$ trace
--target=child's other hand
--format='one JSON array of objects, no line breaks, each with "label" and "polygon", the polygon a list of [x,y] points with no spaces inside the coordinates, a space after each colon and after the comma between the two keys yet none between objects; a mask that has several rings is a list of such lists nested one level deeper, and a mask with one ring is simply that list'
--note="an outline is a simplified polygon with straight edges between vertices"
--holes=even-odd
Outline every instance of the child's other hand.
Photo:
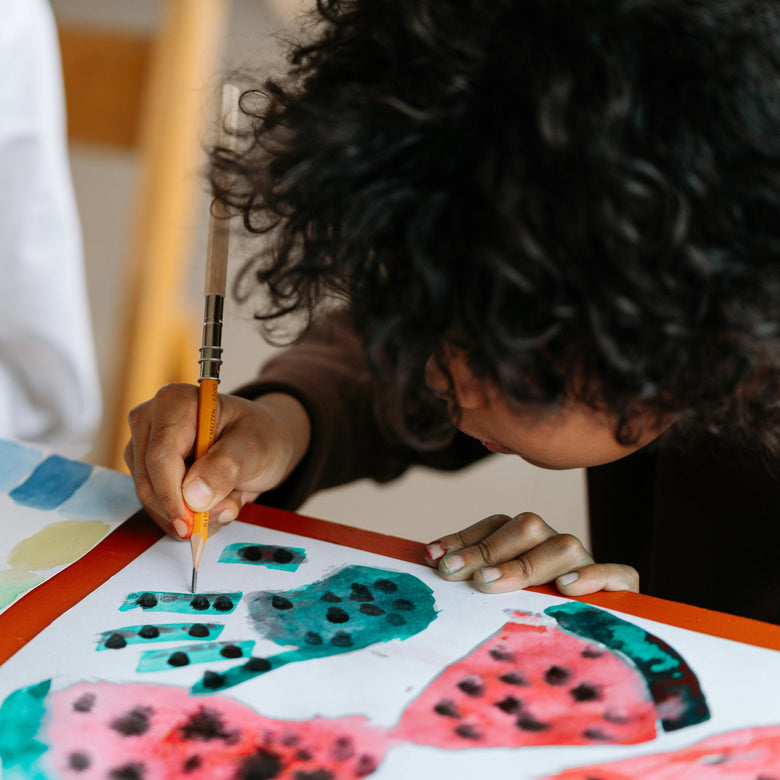
[{"label": "child's other hand", "polygon": [[220,395],[217,409],[215,442],[203,457],[189,465],[196,436],[198,392],[196,385],[170,384],[160,389],[154,398],[134,408],[129,415],[131,439],[125,449],[124,457],[134,479],[138,496],[148,513],[163,530],[177,538],[185,539],[191,535],[194,511],[209,511],[213,530],[235,519],[241,507],[263,492],[279,485],[297,465],[308,447],[310,433],[308,416],[298,400],[278,392],[265,395],[253,401],[229,395]]},{"label": "child's other hand", "polygon": [[526,512],[513,517],[505,515],[492,515],[458,533],[446,536],[426,546],[425,552],[426,564],[437,568],[443,578],[452,581],[472,580],[475,587],[484,593],[501,593],[554,582],[558,590],[566,596],[581,596],[601,590],[611,591],[626,590],[639,592],[639,575],[632,567],[620,564],[597,564],[579,540],[571,534],[559,534],[534,513]]}]

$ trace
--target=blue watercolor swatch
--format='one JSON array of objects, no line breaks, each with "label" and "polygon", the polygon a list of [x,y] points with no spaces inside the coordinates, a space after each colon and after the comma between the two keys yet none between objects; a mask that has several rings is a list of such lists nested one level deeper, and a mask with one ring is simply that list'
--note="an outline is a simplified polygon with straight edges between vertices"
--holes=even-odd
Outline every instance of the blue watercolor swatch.
[{"label": "blue watercolor swatch", "polygon": [[12,490],[9,495],[17,504],[40,510],[54,510],[72,496],[86,481],[94,468],[91,464],[67,459],[56,454],[44,459],[24,482]]},{"label": "blue watercolor swatch", "polygon": [[128,475],[106,469],[96,468],[84,486],[61,504],[58,513],[81,519],[106,518],[126,519],[140,509],[141,505],[136,495],[132,478]]},{"label": "blue watercolor swatch", "polygon": [[226,546],[219,557],[219,562],[258,565],[265,566],[269,568],[287,571],[295,571],[305,559],[305,550],[301,548],[283,547],[278,546],[244,543],[239,542]]},{"label": "blue watercolor swatch", "polygon": [[7,492],[19,484],[35,467],[43,459],[43,455],[40,451],[10,441],[0,440],[0,491]]},{"label": "blue watercolor swatch", "polygon": [[130,593],[120,607],[120,611],[125,611],[139,607],[145,611],[154,611],[173,612],[189,614],[228,614],[234,611],[242,596],[242,592],[201,594],[146,591]]},{"label": "blue watercolor swatch", "polygon": [[193,693],[202,694],[222,690],[287,664],[349,652],[394,639],[406,639],[424,630],[436,616],[433,594],[430,588],[413,575],[362,566],[347,566],[324,579],[295,590],[250,593],[246,596],[251,621],[258,633],[281,646],[292,646],[296,648],[265,658],[250,658],[243,664],[218,673],[208,672],[193,688]]},{"label": "blue watercolor swatch", "polygon": [[204,640],[213,640],[217,638],[224,628],[224,624],[212,623],[175,623],[171,624],[149,624],[129,626],[102,632],[96,650],[114,650],[121,649],[128,645],[200,639]]},{"label": "blue watercolor swatch", "polygon": [[186,645],[164,650],[151,650],[142,652],[136,672],[153,672],[169,670],[173,667],[180,667],[192,664],[220,661],[249,657],[255,644],[254,640],[236,642],[212,642],[205,644],[198,644]]}]

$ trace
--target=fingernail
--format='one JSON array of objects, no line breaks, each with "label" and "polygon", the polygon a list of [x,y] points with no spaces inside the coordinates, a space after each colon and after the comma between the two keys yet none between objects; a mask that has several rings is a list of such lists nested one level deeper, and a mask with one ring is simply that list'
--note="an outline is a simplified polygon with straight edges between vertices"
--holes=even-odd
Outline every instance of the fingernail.
[{"label": "fingernail", "polygon": [[484,568],[479,571],[479,573],[483,582],[492,582],[497,580],[501,578],[501,572],[496,568]]},{"label": "fingernail", "polygon": [[579,573],[575,571],[559,576],[556,580],[557,584],[561,586],[566,586],[574,582],[579,579]]},{"label": "fingernail", "polygon": [[183,488],[184,499],[191,508],[196,511],[207,511],[213,498],[213,493],[209,487],[200,478],[196,478],[187,483]]},{"label": "fingernail", "polygon": [[234,510],[230,509],[225,509],[218,515],[217,522],[221,524],[227,524],[232,522],[236,517]]},{"label": "fingernail", "polygon": [[437,561],[444,556],[444,550],[442,546],[439,542],[435,542],[426,546],[425,553],[429,560],[433,561]]},{"label": "fingernail", "polygon": [[453,555],[448,555],[442,558],[440,564],[443,566],[447,573],[452,574],[460,570],[464,567],[464,561],[458,554],[451,554]]},{"label": "fingernail", "polygon": [[189,530],[188,526],[184,520],[180,518],[175,518],[172,522],[173,527],[177,534],[180,538],[184,539],[188,538]]}]

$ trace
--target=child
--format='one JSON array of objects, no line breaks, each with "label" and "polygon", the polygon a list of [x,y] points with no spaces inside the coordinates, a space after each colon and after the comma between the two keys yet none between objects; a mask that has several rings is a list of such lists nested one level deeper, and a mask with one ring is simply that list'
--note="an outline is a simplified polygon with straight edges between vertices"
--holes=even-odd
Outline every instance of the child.
[{"label": "child", "polygon": [[244,291],[261,284],[270,295],[258,315],[272,333],[290,315],[311,323],[295,346],[268,363],[258,381],[221,400],[217,442],[207,455],[188,469],[195,428],[195,390],[184,386],[166,387],[131,414],[132,439],[125,453],[141,500],[164,529],[187,539],[194,508],[227,523],[247,500],[294,508],[315,490],[362,477],[388,481],[413,463],[456,469],[494,450],[552,468],[588,466],[594,550],[598,565],[576,538],[556,533],[535,513],[492,517],[427,546],[426,557],[447,579],[472,579],[478,589],[493,593],[553,581],[565,596],[636,587],[639,568],[645,592],[778,621],[780,525],[773,516],[780,504],[780,487],[770,472],[780,447],[780,218],[780,3],[745,0],[362,0],[321,0],[314,39],[293,52],[287,79],[244,94],[242,106],[253,125],[240,154],[215,149],[211,177],[220,197],[264,240],[243,277]]}]

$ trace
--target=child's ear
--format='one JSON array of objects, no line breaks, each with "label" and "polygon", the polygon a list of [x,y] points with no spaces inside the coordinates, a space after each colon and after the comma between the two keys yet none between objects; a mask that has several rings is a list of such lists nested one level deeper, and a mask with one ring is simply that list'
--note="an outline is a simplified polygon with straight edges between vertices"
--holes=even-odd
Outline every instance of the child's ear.
[{"label": "child's ear", "polygon": [[448,365],[453,381],[453,388],[457,405],[461,409],[479,409],[488,405],[489,395],[489,383],[484,379],[475,376],[469,367],[465,355],[461,350],[453,353]]}]

